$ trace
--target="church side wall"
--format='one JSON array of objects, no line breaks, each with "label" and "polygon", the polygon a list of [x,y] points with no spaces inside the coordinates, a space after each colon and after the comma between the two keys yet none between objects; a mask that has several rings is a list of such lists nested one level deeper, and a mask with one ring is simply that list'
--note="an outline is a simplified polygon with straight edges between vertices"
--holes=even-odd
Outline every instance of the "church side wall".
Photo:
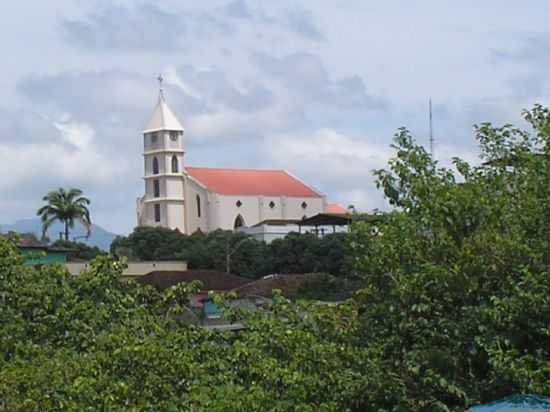
[{"label": "church side wall", "polygon": [[[260,213],[259,206],[259,198],[250,196],[232,196],[218,195],[218,213],[217,226],[225,230],[233,230],[234,228],[235,220],[239,214],[241,215],[244,221],[245,227],[259,222]],[[237,201],[241,201],[241,207],[237,206]]]},{"label": "church side wall", "polygon": [[[305,216],[310,217],[319,213],[323,213],[326,209],[326,200],[324,197],[320,198],[310,198],[286,197],[285,200],[284,215],[284,219],[301,219]],[[305,202],[308,205],[304,209],[301,204]]]},{"label": "church side wall", "polygon": [[[218,195],[217,227],[229,230],[233,230],[237,216],[241,215],[246,226],[251,226],[268,219],[293,219],[297,220],[324,212],[326,207],[326,200],[323,198],[301,197],[233,196]],[[305,201],[306,207],[301,206]],[[239,200],[241,205],[237,206]],[[273,207],[270,206],[273,201]]]}]

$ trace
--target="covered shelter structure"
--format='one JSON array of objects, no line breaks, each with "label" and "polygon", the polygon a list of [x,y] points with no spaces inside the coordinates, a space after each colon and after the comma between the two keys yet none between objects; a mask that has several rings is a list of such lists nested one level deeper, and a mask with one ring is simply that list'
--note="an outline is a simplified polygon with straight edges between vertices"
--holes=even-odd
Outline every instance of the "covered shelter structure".
[{"label": "covered shelter structure", "polygon": [[324,235],[332,227],[332,234],[337,232],[337,227],[344,227],[349,228],[352,222],[352,215],[348,214],[320,213],[297,222],[299,228],[299,232],[302,233],[302,227],[314,227],[314,233],[317,235]]},{"label": "covered shelter structure", "polygon": [[333,233],[342,232],[343,230],[338,230],[336,229],[345,227],[347,232],[353,221],[361,221],[376,222],[382,220],[383,215],[379,214],[360,214],[338,213],[320,213],[313,216],[298,221],[299,232],[302,233],[302,227],[314,227],[313,233],[323,236],[328,233]]}]

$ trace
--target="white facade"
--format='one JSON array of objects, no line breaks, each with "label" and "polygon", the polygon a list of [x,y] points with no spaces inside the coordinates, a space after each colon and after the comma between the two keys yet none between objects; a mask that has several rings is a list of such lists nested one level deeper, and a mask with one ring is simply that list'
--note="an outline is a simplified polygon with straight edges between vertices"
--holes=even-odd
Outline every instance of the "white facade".
[{"label": "white facade", "polygon": [[[219,229],[228,230],[252,226],[262,221],[275,219],[288,220],[297,220],[327,211],[327,202],[324,196],[284,171],[272,171],[278,173],[279,185],[281,176],[289,182],[290,186],[304,188],[300,193],[307,195],[296,195],[296,190],[284,192],[284,182],[280,191],[273,195],[273,182],[261,180],[261,171],[250,171],[242,169],[233,169],[244,175],[257,173],[262,183],[259,188],[257,180],[253,190],[246,186],[246,180],[232,182],[232,193],[220,193],[193,175],[193,168],[184,169],[184,129],[168,106],[161,92],[159,101],[149,122],[143,133],[144,145],[144,173],[145,195],[137,200],[137,212],[138,226],[157,226],[177,229],[183,233],[190,234],[198,230],[207,232]],[[227,169],[207,169],[211,172],[227,179]]]},{"label": "white facade", "polygon": [[138,226],[161,226],[179,230],[185,233],[185,210],[182,180],[182,172],[184,154],[183,137],[184,130],[168,106],[161,91],[158,103],[151,119],[143,132],[144,146],[144,171],[145,195],[137,201]]}]

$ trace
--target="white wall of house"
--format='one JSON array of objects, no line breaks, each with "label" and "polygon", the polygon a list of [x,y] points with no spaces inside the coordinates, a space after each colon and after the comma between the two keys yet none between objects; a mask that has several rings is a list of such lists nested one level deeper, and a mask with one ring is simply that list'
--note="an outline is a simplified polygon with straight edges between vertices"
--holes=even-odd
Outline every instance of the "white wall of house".
[{"label": "white wall of house", "polygon": [[[183,271],[187,270],[187,262],[181,261],[147,261],[145,262],[128,262],[128,268],[123,271],[123,276],[128,277],[137,277],[146,275],[154,271]],[[90,265],[89,262],[67,262],[65,265],[71,275],[78,275],[83,271],[89,269]]]}]

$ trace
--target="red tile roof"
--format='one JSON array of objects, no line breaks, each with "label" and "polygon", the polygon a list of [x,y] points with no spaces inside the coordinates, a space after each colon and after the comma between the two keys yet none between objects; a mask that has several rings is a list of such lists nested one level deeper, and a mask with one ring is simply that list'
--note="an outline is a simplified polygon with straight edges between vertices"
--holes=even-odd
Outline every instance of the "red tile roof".
[{"label": "red tile roof", "polygon": [[277,196],[300,197],[310,197],[321,198],[320,194],[283,170],[261,170],[239,169],[206,168],[196,167],[186,167],[185,169],[190,176],[197,180],[213,192],[224,195]]},{"label": "red tile roof", "polygon": [[336,203],[330,203],[332,204],[328,204],[327,207],[326,213],[333,214],[346,214],[347,212],[347,210],[343,207],[340,205]]}]

